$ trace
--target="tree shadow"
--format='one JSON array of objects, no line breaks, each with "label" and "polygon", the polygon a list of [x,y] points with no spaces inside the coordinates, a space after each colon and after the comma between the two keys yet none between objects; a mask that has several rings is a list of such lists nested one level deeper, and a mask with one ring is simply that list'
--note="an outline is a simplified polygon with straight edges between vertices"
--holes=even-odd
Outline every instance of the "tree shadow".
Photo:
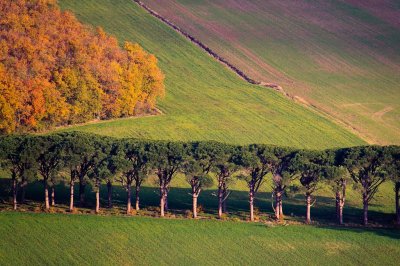
[{"label": "tree shadow", "polygon": [[[319,224],[331,225],[335,223],[336,217],[335,201],[333,197],[318,196],[315,206],[312,207],[311,214],[312,220]],[[192,209],[192,199],[189,188],[172,187],[168,195],[168,204],[171,213],[181,214]],[[245,220],[249,217],[248,191],[233,190],[227,201],[227,209],[228,215]],[[304,196],[298,194],[289,198],[284,198],[283,205],[284,214],[287,219],[299,222],[303,222],[305,218],[305,213],[306,209]],[[201,206],[202,214],[206,216],[217,216],[218,199],[215,195],[217,194],[215,189],[211,189],[202,191],[198,199],[198,204]],[[256,214],[267,219],[273,219],[274,210],[271,204],[272,202],[271,193],[265,192],[258,192],[255,200]],[[141,208],[155,209],[159,207],[159,196],[157,187],[145,186],[141,188],[140,197],[140,204]],[[363,212],[361,208],[350,206],[345,206],[344,213],[345,224],[352,226],[357,226],[361,225]],[[39,181],[29,183],[26,189],[26,199],[35,202],[44,202],[43,184]],[[368,215],[372,225],[381,226],[392,226],[394,219],[394,214],[390,214],[371,210]],[[113,201],[113,205],[123,209],[126,205],[126,192],[125,188],[119,185],[114,185],[112,195]],[[69,205],[69,188],[67,184],[61,183],[55,186],[56,204]],[[0,201],[4,204],[11,204],[11,180],[2,178],[0,181]],[[93,209],[95,204],[95,194],[91,186],[88,184],[85,191],[86,202],[85,208]],[[100,203],[103,208],[107,205],[107,186],[102,184],[100,192]],[[79,186],[75,185],[75,199],[78,207],[79,205]]]}]

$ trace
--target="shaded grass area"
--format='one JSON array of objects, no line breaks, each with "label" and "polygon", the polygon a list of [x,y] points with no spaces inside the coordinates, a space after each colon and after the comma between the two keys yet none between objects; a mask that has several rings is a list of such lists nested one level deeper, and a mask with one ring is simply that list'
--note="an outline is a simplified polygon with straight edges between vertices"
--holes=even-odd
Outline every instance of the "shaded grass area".
[{"label": "shaded grass area", "polygon": [[[383,184],[369,208],[369,217],[372,226],[392,226],[395,220],[394,209],[394,197],[393,184],[388,182]],[[192,200],[189,187],[185,182],[183,176],[178,176],[173,182],[168,196],[169,214],[174,217],[187,217],[192,207]],[[311,212],[312,218],[315,224],[328,225],[336,223],[334,193],[326,186],[322,185],[316,194],[317,200]],[[248,192],[245,182],[239,181],[231,185],[232,192],[227,201],[227,219],[242,220],[248,220]],[[141,215],[158,216],[159,198],[159,192],[154,180],[149,179],[141,189],[140,196]],[[360,226],[362,221],[362,207],[361,194],[350,187],[347,192],[347,199],[344,211],[344,221],[347,226]],[[113,185],[113,209],[107,210],[107,189],[104,184],[101,188],[101,197],[100,204],[105,215],[125,215],[126,205],[126,190],[118,184]],[[303,223],[305,215],[305,198],[301,193],[284,197],[284,213],[288,222]],[[272,196],[270,186],[267,181],[261,188],[256,197],[256,216],[261,221],[273,221]],[[200,218],[213,219],[217,217],[217,207],[216,186],[201,193],[197,203],[201,206]],[[43,187],[42,182],[35,182],[28,185],[26,195],[28,203],[21,206],[22,209],[30,211],[39,211],[44,208]],[[78,209],[77,213],[94,213],[95,195],[89,184],[85,191],[86,201],[86,206],[79,206],[78,185],[75,185],[75,204]],[[60,208],[56,211],[67,212],[69,201],[69,186],[62,183],[56,186],[56,204]],[[0,179],[0,198],[4,201],[0,206],[5,210],[11,208],[10,179]]]},{"label": "shaded grass area", "polygon": [[108,265],[112,264],[125,265],[129,264],[142,265],[214,265],[218,264],[251,265],[261,264],[278,265],[286,264],[307,265],[327,264],[332,265],[395,265],[400,251],[400,231],[384,229],[367,230],[350,228],[337,228],[333,227],[323,228],[297,225],[283,226],[268,226],[261,224],[196,220],[166,219],[159,219],[144,217],[99,217],[88,215],[39,214],[0,212],[0,234],[3,238],[0,242],[0,265],[32,265],[47,264],[68,265],[85,264]]},{"label": "shaded grass area", "polygon": [[395,0],[384,1],[378,5],[371,1],[336,0],[300,1],[283,0],[279,1],[251,0],[206,0],[201,2],[194,0],[173,0],[169,1],[143,0],[150,7],[201,41],[256,80],[280,84],[289,93],[300,97],[300,101],[309,102],[319,110],[352,127],[365,139],[379,144],[400,143],[400,123],[398,118],[400,113],[400,91],[398,85],[400,81],[400,28],[396,27],[400,11]]},{"label": "shaded grass area", "polygon": [[59,4],[64,9],[72,10],[82,22],[101,27],[118,38],[121,44],[125,41],[137,42],[150,52],[156,55],[166,76],[166,96],[158,105],[163,112],[161,116],[124,119],[90,124],[69,128],[65,130],[78,130],[119,137],[131,137],[151,139],[184,140],[215,140],[232,143],[246,144],[255,142],[318,149],[329,147],[360,145],[366,143],[358,137],[324,117],[287,99],[275,91],[248,84],[174,31],[148,14],[131,0],[59,0]]}]

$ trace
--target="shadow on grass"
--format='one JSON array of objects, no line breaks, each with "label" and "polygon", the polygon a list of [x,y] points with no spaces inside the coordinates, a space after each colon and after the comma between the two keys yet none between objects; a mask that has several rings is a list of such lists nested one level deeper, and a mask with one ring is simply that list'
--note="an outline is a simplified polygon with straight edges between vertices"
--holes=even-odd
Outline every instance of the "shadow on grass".
[{"label": "shadow on grass", "polygon": [[[335,203],[333,198],[319,196],[311,211],[312,219],[317,224],[323,224],[329,226],[335,223],[336,216]],[[186,211],[192,209],[192,199],[190,193],[190,189],[174,187],[170,191],[168,197],[168,203],[171,213],[182,214]],[[235,217],[244,220],[248,219],[248,193],[245,191],[240,191],[234,190],[231,194],[227,202],[227,209],[229,216]],[[305,214],[305,203],[304,196],[299,194],[293,197],[284,199],[284,214],[287,219],[298,222],[303,222]],[[212,217],[217,215],[218,202],[215,190],[205,190],[200,195],[198,202],[202,209],[204,215]],[[140,204],[141,208],[156,209],[159,205],[158,188],[146,186],[141,189],[140,196]],[[257,194],[255,204],[261,218],[272,220],[273,215],[273,209],[271,205],[271,193],[261,192]],[[362,209],[351,206],[346,206],[344,210],[344,215],[345,223],[349,226],[361,226]],[[26,191],[26,199],[32,201],[41,203],[44,201],[43,194],[43,184],[39,181],[28,184]],[[370,211],[369,216],[372,225],[379,226],[389,226],[393,224],[394,214]],[[113,187],[113,205],[124,210],[126,202],[126,192],[124,188],[115,184]],[[62,183],[57,185],[55,190],[56,198],[56,204],[69,205],[69,187]],[[10,179],[0,179],[0,200],[5,204],[11,203]],[[95,194],[89,184],[85,190],[86,203],[84,208],[93,209],[95,202]],[[101,202],[100,200],[101,207],[107,206],[107,187],[103,185],[100,192]],[[77,206],[79,206],[78,195],[78,185],[75,185],[75,193]],[[333,228],[338,229],[343,228],[334,226]]]}]

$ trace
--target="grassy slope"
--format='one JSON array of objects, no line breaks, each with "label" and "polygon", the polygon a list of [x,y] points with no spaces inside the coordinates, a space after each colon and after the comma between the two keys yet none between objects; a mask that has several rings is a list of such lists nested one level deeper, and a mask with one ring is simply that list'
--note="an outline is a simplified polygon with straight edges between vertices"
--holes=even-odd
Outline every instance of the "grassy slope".
[{"label": "grassy slope", "polygon": [[211,221],[171,220],[148,218],[103,217],[53,214],[0,213],[0,234],[3,238],[0,242],[0,265],[50,264],[65,265],[87,264],[108,265],[112,264],[125,265],[131,264],[140,265],[224,265],[228,264],[245,265],[261,265],[266,263],[270,265],[281,265],[286,264],[309,265],[327,264],[332,265],[395,265],[400,251],[399,239],[400,233],[394,230],[373,230],[325,228],[318,228],[303,226],[269,227],[258,224],[253,224]]},{"label": "grassy slope", "polygon": [[326,119],[309,110],[291,102],[279,94],[270,90],[247,84],[227,69],[163,24],[149,15],[130,0],[83,0],[59,0],[61,8],[72,10],[81,21],[102,27],[107,31],[117,36],[121,42],[127,40],[139,43],[159,58],[161,67],[166,75],[167,96],[159,104],[160,109],[164,112],[162,116],[119,120],[86,125],[72,128],[119,137],[124,136],[158,139],[189,140],[210,139],[234,143],[242,143],[259,142],[313,148],[356,145],[364,143],[359,138]]},{"label": "grassy slope", "polygon": [[356,129],[363,138],[375,143],[400,143],[400,24],[398,19],[400,15],[400,6],[396,0],[381,1],[378,5],[373,1],[347,0],[292,1],[288,0],[276,1],[254,0],[247,1],[237,0],[173,0],[169,1],[143,0],[148,5],[199,39],[233,63],[258,80],[277,83],[283,86],[285,90],[316,106],[320,110]]}]

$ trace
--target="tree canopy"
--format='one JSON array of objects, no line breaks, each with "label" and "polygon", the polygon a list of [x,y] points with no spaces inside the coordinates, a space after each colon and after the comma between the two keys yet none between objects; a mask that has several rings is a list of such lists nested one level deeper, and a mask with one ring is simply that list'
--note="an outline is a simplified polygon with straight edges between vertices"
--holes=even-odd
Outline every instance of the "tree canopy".
[{"label": "tree canopy", "polygon": [[117,40],[104,32],[101,28],[93,29],[83,25],[69,12],[62,12],[53,0],[17,0],[13,1],[0,1],[0,133],[9,133],[17,131],[39,130],[54,126],[83,122],[94,119],[104,119],[136,115],[137,113],[154,111],[156,99],[164,94],[163,75],[157,64],[157,59],[137,44],[126,42],[123,50],[119,46]]}]

